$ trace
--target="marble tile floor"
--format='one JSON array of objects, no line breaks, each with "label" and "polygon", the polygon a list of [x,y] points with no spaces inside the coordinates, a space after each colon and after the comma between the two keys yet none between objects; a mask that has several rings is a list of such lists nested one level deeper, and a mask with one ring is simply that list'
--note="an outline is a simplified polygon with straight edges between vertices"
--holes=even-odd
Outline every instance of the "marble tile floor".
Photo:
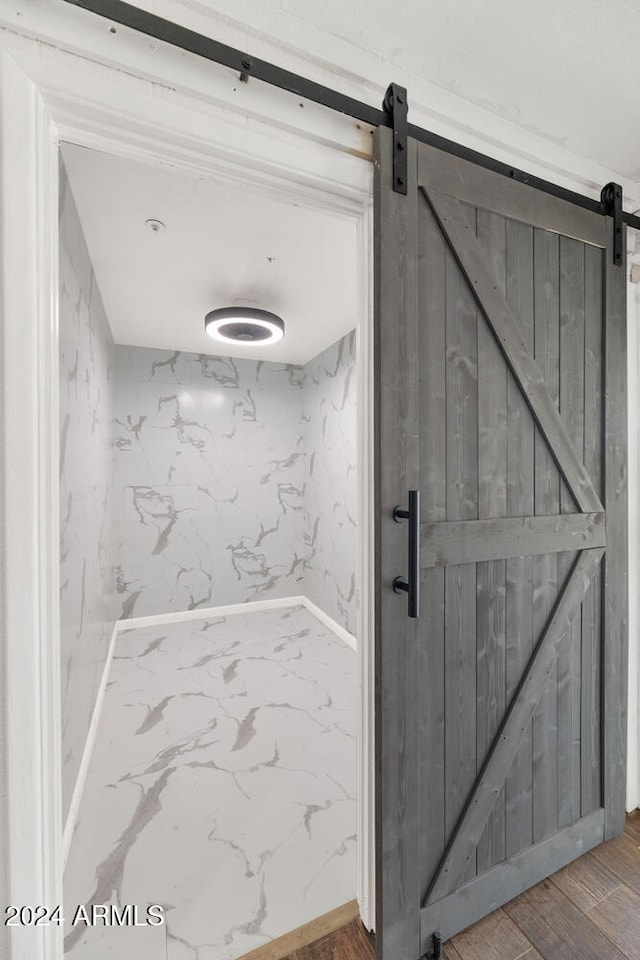
[{"label": "marble tile floor", "polygon": [[[302,606],[122,630],[118,637],[101,719],[65,873],[65,956],[72,960],[101,960],[110,956],[130,960],[232,960],[352,899],[355,891],[356,653]],[[165,926],[70,926],[77,904],[137,904],[140,923],[150,903],[164,906]]]}]

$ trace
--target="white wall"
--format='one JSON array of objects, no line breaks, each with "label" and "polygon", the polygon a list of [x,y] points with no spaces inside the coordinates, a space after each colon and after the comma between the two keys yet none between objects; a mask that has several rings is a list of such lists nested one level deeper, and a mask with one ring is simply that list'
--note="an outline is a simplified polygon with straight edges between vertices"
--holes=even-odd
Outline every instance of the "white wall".
[{"label": "white wall", "polygon": [[306,595],[349,632],[356,634],[356,417],[355,330],[303,366],[124,346],[116,347],[115,406],[116,481],[118,504],[118,568],[119,618],[139,617],[267,598]]},{"label": "white wall", "polygon": [[305,429],[304,535],[305,541],[304,594],[353,635],[357,634],[356,585],[357,523],[358,510],[356,472],[357,395],[356,334],[354,330],[305,365],[304,407]]},{"label": "white wall", "polygon": [[137,617],[302,593],[304,559],[302,514],[305,449],[305,428],[302,415],[304,375],[302,367],[278,363],[117,346],[116,403],[117,482],[119,502],[119,569],[118,582],[120,618]]},{"label": "white wall", "polygon": [[60,504],[60,596],[63,819],[67,817],[116,617],[115,595],[114,464],[113,435],[113,372],[114,344],[68,180],[61,165],[60,192]]}]

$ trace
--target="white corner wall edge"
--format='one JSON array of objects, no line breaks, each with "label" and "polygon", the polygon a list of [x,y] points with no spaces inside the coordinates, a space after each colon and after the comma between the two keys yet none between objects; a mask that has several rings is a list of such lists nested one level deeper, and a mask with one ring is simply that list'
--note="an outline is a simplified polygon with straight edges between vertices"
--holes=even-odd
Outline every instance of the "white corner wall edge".
[{"label": "white corner wall edge", "polygon": [[91,757],[94,747],[103,706],[118,630],[118,622],[114,622],[109,645],[103,668],[100,684],[97,692],[91,719],[85,742],[72,796],[64,827],[62,839],[62,854],[63,870],[66,865],[86,780]]},{"label": "white corner wall edge", "polygon": [[307,610],[311,613],[334,633],[341,640],[357,652],[358,646],[356,637],[339,624],[329,615],[308,598],[303,596],[302,601]]}]

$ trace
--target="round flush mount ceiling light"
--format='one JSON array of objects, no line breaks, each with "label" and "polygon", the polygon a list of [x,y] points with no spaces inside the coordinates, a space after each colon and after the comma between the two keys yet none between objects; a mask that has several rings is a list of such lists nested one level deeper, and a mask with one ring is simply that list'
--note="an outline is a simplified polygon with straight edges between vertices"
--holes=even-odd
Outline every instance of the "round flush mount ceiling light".
[{"label": "round flush mount ceiling light", "polygon": [[277,342],[284,337],[284,323],[282,319],[274,314],[264,310],[251,307],[238,307],[234,306],[213,310],[206,315],[204,323],[205,332],[212,338],[226,343],[251,345],[255,344],[264,345]]}]

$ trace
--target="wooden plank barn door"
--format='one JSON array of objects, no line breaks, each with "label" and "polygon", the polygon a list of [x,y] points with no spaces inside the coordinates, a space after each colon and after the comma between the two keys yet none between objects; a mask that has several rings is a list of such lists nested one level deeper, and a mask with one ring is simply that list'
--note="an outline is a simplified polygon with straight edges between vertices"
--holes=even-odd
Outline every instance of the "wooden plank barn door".
[{"label": "wooden plank barn door", "polygon": [[380,128],[376,156],[376,721],[377,939],[379,960],[416,960],[431,950],[434,930],[446,939],[623,828],[625,789],[627,599],[625,267],[613,265],[613,220],[409,139],[407,196],[392,191],[392,131]]}]

